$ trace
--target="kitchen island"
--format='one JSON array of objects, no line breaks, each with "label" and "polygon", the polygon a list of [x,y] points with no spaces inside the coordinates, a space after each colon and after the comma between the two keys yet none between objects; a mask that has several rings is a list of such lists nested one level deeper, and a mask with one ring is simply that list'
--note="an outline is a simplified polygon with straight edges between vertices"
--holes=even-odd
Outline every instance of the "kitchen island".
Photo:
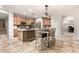
[{"label": "kitchen island", "polygon": [[33,29],[27,29],[29,30],[25,29],[18,29],[18,39],[22,41],[23,42],[27,41],[31,41],[35,39],[35,30]]}]

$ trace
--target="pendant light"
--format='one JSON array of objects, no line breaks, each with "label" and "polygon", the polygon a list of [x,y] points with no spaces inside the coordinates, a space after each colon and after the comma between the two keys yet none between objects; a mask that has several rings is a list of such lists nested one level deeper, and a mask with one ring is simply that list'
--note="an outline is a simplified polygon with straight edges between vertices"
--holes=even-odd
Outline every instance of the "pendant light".
[{"label": "pendant light", "polygon": [[48,5],[45,5],[45,12],[44,17],[50,19],[49,15],[48,14]]}]

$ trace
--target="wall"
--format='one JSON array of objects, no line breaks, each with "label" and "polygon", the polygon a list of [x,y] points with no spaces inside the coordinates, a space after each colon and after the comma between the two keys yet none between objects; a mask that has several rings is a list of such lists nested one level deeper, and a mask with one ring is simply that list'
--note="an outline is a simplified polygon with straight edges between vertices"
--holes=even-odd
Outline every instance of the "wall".
[{"label": "wall", "polygon": [[[73,16],[74,18],[74,23],[73,21],[74,25],[74,32],[75,36],[74,34],[75,38],[77,38],[79,41],[79,12],[78,11],[74,14],[73,12],[69,13],[63,13],[52,15],[52,17],[51,21],[52,19],[51,23],[52,27],[56,27],[56,37],[61,37],[62,35],[62,31],[61,27],[62,23],[61,25],[62,20],[62,16]],[[72,14],[71,15],[71,13],[72,13]]]},{"label": "wall", "polygon": [[2,10],[0,10],[0,13],[7,14],[8,15],[8,19],[6,19],[7,21],[6,20],[7,24],[6,22],[7,27],[6,25],[7,29],[7,33],[8,39],[13,39],[13,13],[4,11]]},{"label": "wall", "polygon": [[8,33],[8,18],[7,16],[6,23],[6,32],[7,38],[9,36]]},{"label": "wall", "polygon": [[14,35],[13,30],[13,13],[10,12],[9,14],[8,21],[8,35],[9,39],[11,39],[12,41],[13,37],[13,33]]},{"label": "wall", "polygon": [[78,41],[79,39],[79,16],[77,15],[76,14],[74,23],[75,31],[75,36]]},{"label": "wall", "polygon": [[[9,18],[7,18],[6,21],[6,31],[7,33],[6,34],[8,38],[10,37],[9,30],[9,23],[8,25]],[[0,13],[5,14],[9,17],[9,12],[8,12],[1,10],[0,9]]]},{"label": "wall", "polygon": [[56,28],[56,35],[55,33],[56,37],[61,37],[61,24],[62,16],[60,15],[53,15],[51,18],[51,26],[52,28]]},{"label": "wall", "polygon": [[[55,19],[56,32],[56,36],[57,36],[61,37],[62,35],[61,28],[62,16],[64,15],[65,16],[66,15],[75,17],[74,18],[74,23],[73,21],[74,27],[74,36],[76,41],[76,39],[79,40],[79,12],[78,11],[75,13],[72,12],[72,14],[70,13],[71,14],[66,13],[68,14],[65,14],[61,13],[63,14],[53,15],[53,19],[54,21]],[[53,20],[52,22],[52,28],[54,24],[53,25]]]},{"label": "wall", "polygon": [[56,21],[54,17],[51,17],[51,28],[56,28]]}]

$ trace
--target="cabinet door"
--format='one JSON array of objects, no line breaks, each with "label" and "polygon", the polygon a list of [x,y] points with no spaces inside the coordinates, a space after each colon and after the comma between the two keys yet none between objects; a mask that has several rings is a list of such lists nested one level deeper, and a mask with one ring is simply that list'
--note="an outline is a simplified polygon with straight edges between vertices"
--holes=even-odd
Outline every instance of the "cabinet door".
[{"label": "cabinet door", "polygon": [[25,19],[21,17],[19,19],[19,24],[23,23],[22,22],[26,23],[26,19]]},{"label": "cabinet door", "polygon": [[23,41],[23,32],[19,31],[18,32],[18,39],[22,41]]},{"label": "cabinet door", "polygon": [[18,19],[17,22],[19,26],[21,23],[21,17],[18,16]]},{"label": "cabinet door", "polygon": [[46,19],[44,19],[43,22],[44,25],[50,25],[50,20]]},{"label": "cabinet door", "polygon": [[17,17],[14,16],[14,23],[16,26],[17,22]]},{"label": "cabinet door", "polygon": [[5,30],[6,26],[5,28],[5,20],[0,20],[0,30]]},{"label": "cabinet door", "polygon": [[21,21],[21,18],[18,16],[14,16],[14,24],[16,25],[20,25]]}]

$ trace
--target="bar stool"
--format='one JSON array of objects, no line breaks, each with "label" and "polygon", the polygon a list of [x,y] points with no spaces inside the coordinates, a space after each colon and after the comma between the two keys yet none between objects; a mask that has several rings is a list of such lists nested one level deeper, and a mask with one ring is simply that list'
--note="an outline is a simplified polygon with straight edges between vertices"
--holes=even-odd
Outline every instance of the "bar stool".
[{"label": "bar stool", "polygon": [[55,36],[55,32],[56,28],[52,28],[51,30],[50,28],[50,46],[55,46],[56,41]]},{"label": "bar stool", "polygon": [[42,50],[46,48],[47,48],[48,44],[48,40],[49,38],[47,32],[39,31],[36,32],[39,33],[36,37],[38,37],[36,39],[35,46],[35,50],[38,46],[38,50],[41,49]]}]

